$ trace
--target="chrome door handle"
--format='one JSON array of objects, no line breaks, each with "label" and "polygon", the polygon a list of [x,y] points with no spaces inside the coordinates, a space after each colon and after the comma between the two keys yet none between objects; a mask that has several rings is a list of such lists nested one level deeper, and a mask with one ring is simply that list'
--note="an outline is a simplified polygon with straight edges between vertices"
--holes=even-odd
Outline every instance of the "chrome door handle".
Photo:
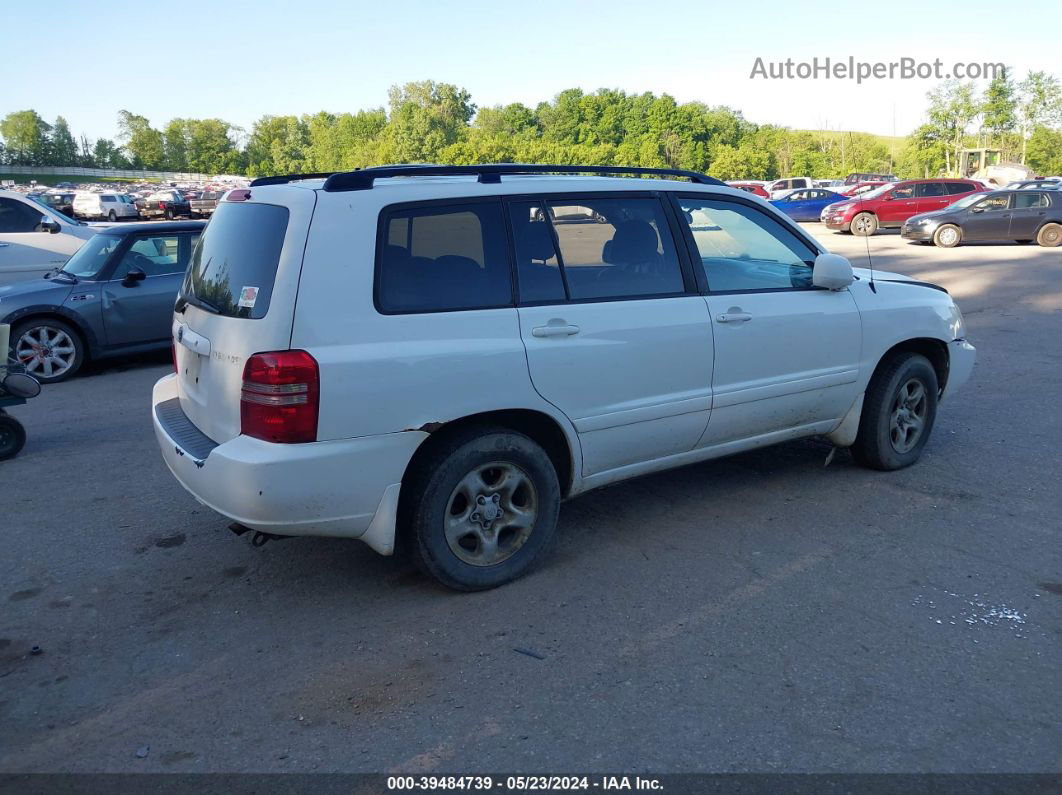
[{"label": "chrome door handle", "polygon": [[753,315],[746,313],[723,313],[716,316],[716,321],[720,323],[730,323],[751,321]]},{"label": "chrome door handle", "polygon": [[535,327],[532,330],[532,335],[539,338],[569,336],[579,333],[580,329],[579,326],[563,324],[551,324],[545,326]]}]

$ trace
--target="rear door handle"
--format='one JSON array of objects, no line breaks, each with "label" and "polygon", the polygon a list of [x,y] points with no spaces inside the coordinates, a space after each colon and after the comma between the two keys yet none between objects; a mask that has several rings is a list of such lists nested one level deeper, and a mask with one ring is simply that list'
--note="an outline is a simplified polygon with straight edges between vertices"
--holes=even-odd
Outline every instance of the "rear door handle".
[{"label": "rear door handle", "polygon": [[551,322],[550,324],[532,328],[532,335],[540,338],[570,336],[579,333],[580,329],[578,326],[559,323],[555,324]]},{"label": "rear door handle", "polygon": [[716,321],[720,323],[733,323],[750,321],[752,318],[752,314],[737,312],[739,313],[730,312],[717,315]]}]

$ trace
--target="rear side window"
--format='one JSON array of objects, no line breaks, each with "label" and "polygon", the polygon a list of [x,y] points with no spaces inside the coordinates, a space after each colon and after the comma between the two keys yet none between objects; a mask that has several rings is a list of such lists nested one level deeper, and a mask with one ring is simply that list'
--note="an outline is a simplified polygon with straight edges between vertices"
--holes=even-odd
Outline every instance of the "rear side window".
[{"label": "rear side window", "polygon": [[945,195],[944,183],[921,183],[916,186],[915,197],[937,197]]},{"label": "rear side window", "polygon": [[383,312],[398,313],[485,309],[512,305],[511,278],[501,206],[497,201],[391,208],[381,215],[381,245],[378,254],[376,294],[377,307]]},{"label": "rear side window", "polygon": [[945,183],[945,188],[948,195],[955,195],[969,192],[976,189],[973,185],[966,183]]},{"label": "rear side window", "polygon": [[592,198],[575,201],[559,197],[548,202],[514,202],[510,206],[521,299],[522,303],[582,300],[636,298],[678,294],[684,292],[684,283],[674,243],[660,202],[654,198]]},{"label": "rear side window", "polygon": [[1023,192],[1015,194],[1015,198],[1014,209],[1026,209],[1043,207],[1047,207],[1049,204],[1048,198],[1046,194],[1037,192]]},{"label": "rear side window", "polygon": [[114,197],[112,196],[102,196],[101,199],[104,202],[110,202],[112,203],[116,201]]},{"label": "rear side window", "polygon": [[289,218],[288,208],[273,205],[246,203],[221,203],[194,250],[181,295],[191,303],[207,310],[226,316],[253,319],[263,318],[268,310]]}]

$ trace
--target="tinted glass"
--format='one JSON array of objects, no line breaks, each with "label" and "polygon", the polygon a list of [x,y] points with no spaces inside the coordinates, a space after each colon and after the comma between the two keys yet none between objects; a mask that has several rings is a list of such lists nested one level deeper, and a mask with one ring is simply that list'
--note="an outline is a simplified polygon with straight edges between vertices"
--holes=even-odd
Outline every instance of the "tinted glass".
[{"label": "tinted glass", "polygon": [[645,297],[683,293],[684,284],[675,246],[660,202],[654,198],[615,198],[587,199],[575,201],[558,199],[547,204],[555,238],[559,247],[560,260],[570,299],[577,300]]},{"label": "tinted glass", "polygon": [[1046,194],[1035,192],[1020,192],[1015,195],[1014,209],[1025,209],[1045,207],[1049,204]]},{"label": "tinted glass", "polygon": [[951,195],[962,194],[974,189],[972,185],[965,183],[945,183],[945,187],[947,194]]},{"label": "tinted glass", "polygon": [[28,205],[14,199],[0,198],[0,233],[16,233],[37,231],[42,220],[43,213]]},{"label": "tinted glass", "polygon": [[505,233],[499,202],[483,202],[445,206],[438,205],[392,210],[382,216],[384,238],[378,264],[377,301],[380,309],[389,312],[414,312],[489,308],[512,305],[512,291]]},{"label": "tinted glass", "polygon": [[804,288],[812,286],[812,267],[816,252],[791,231],[773,218],[758,210],[738,203],[682,198],[679,203],[693,236],[710,290],[714,292]]},{"label": "tinted glass", "polygon": [[1010,194],[998,194],[991,195],[975,205],[976,209],[991,211],[1003,210],[1008,208],[1010,200]]},{"label": "tinted glass", "polygon": [[556,253],[551,225],[546,219],[546,210],[542,203],[514,202],[509,207],[514,243],[520,301],[526,303],[565,301],[566,293]]},{"label": "tinted glass", "polygon": [[898,187],[891,190],[891,194],[892,199],[900,200],[913,198],[914,192],[914,186],[906,186],[904,187]]},{"label": "tinted glass", "polygon": [[916,186],[915,195],[919,197],[937,197],[945,195],[944,183],[935,183],[922,183]]},{"label": "tinted glass", "polygon": [[254,319],[264,317],[268,310],[287,227],[289,214],[286,208],[272,205],[247,203],[221,203],[194,250],[181,295],[191,303],[227,316]]}]

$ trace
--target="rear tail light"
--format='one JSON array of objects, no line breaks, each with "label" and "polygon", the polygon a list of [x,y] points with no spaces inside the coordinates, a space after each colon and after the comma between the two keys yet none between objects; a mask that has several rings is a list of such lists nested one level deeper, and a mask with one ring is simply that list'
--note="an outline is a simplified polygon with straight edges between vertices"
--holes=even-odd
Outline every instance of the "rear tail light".
[{"label": "rear tail light", "polygon": [[166,209],[167,205],[165,201],[160,201],[159,204],[160,209]]},{"label": "rear tail light", "polygon": [[317,362],[306,351],[293,350],[254,354],[245,365],[241,395],[241,432],[245,435],[275,443],[299,443],[316,441],[319,403],[319,372]]}]

